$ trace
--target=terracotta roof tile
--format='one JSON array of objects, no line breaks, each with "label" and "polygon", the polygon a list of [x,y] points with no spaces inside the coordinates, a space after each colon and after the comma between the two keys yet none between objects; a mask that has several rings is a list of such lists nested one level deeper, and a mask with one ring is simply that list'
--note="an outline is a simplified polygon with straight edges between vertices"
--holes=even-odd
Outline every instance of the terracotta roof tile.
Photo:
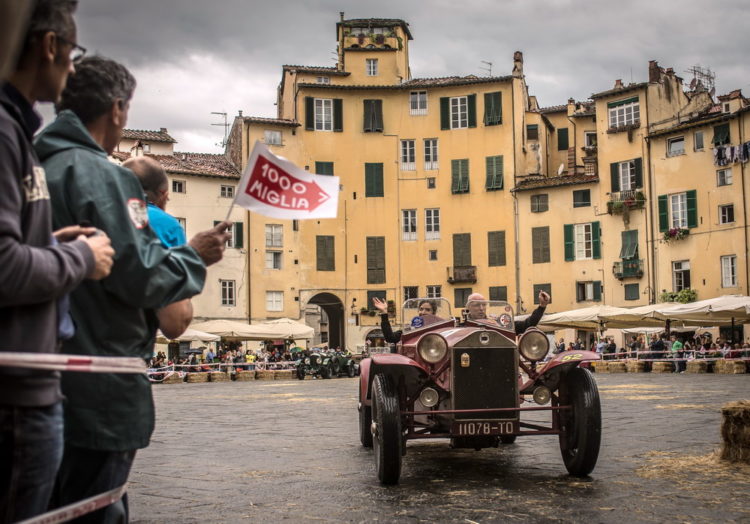
[{"label": "terracotta roof tile", "polygon": [[543,107],[539,109],[539,112],[544,113],[551,113],[567,111],[567,104],[563,105],[559,105],[555,106]]},{"label": "terracotta roof tile", "polygon": [[611,96],[615,96],[635,91],[648,86],[648,82],[642,82],[640,83],[632,83],[626,86],[622,87],[615,88],[597,93],[592,94],[590,98],[592,99],[603,98]]},{"label": "terracotta roof tile", "polygon": [[155,142],[159,142],[176,143],[176,140],[169,135],[166,128],[162,128],[160,131],[144,130],[123,129],[122,136],[123,139],[140,140],[145,140]]},{"label": "terracotta roof tile", "polygon": [[[167,173],[171,173],[187,175],[215,177],[231,179],[240,179],[240,171],[222,154],[211,154],[180,152],[176,152],[172,155],[163,155],[145,154],[160,163]],[[111,156],[122,162],[130,158],[130,154],[126,152],[113,152]]]},{"label": "terracotta roof tile", "polygon": [[244,122],[274,125],[278,125],[290,127],[297,127],[301,125],[299,122],[293,120],[283,119],[279,119],[260,117],[254,117],[251,116],[247,117],[243,117]]},{"label": "terracotta roof tile", "polygon": [[315,73],[340,76],[348,76],[352,73],[344,71],[339,71],[336,67],[318,66],[290,65],[282,65],[283,70],[295,70],[300,72]]},{"label": "terracotta roof tile", "polygon": [[364,18],[362,19],[350,19],[341,21],[337,23],[337,27],[341,25],[345,27],[393,27],[398,26],[402,27],[409,40],[414,40],[410,32],[408,23],[401,19],[369,18]]},{"label": "terracotta roof tile", "polygon": [[547,177],[539,175],[537,176],[530,176],[517,182],[516,186],[512,191],[523,191],[543,188],[576,185],[599,182],[598,175],[575,174],[571,175],[564,175]]},{"label": "terracotta roof tile", "polygon": [[406,90],[418,88],[444,87],[466,85],[506,82],[511,80],[513,76],[493,77],[479,77],[471,75],[464,77],[460,77],[454,76],[450,77],[413,79],[400,84],[382,85],[350,85],[303,83],[297,84],[301,87],[342,90]]}]

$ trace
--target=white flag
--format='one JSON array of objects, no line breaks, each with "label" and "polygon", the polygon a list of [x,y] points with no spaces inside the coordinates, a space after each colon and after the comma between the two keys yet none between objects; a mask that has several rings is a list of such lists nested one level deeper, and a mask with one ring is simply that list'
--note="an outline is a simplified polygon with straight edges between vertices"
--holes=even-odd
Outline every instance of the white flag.
[{"label": "white flag", "polygon": [[288,219],[335,218],[337,214],[339,186],[339,177],[312,174],[302,169],[285,159],[276,156],[263,144],[256,141],[246,169],[242,176],[234,202],[251,211],[273,218]]}]

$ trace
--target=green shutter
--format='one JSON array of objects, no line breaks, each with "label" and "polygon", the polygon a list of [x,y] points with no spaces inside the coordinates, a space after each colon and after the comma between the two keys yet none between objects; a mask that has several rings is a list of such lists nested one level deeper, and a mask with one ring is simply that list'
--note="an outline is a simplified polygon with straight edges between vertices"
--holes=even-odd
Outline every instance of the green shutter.
[{"label": "green shutter", "polygon": [[546,263],[550,262],[549,235],[549,226],[544,226],[542,227],[536,227],[532,228],[532,263]]},{"label": "green shutter", "polygon": [[454,194],[460,192],[460,175],[459,160],[453,159],[455,160],[451,160],[451,190]]},{"label": "green shutter", "polygon": [[453,234],[453,261],[455,267],[471,266],[471,236],[469,233]]},{"label": "green shutter", "polygon": [[630,230],[621,232],[621,241],[622,243],[619,258],[624,259],[631,259],[636,256],[638,245],[638,230]]},{"label": "green shutter", "polygon": [[574,230],[574,224],[564,224],[564,255],[566,261],[571,261],[575,260]]},{"label": "green shutter", "polygon": [[687,216],[688,228],[694,228],[698,226],[697,207],[697,190],[690,190],[686,192],[687,208]]},{"label": "green shutter", "polygon": [[363,132],[383,132],[382,100],[378,99],[373,100],[363,100],[364,111],[363,126]]},{"label": "green shutter", "polygon": [[335,261],[334,236],[326,235],[318,235],[316,238],[316,247],[317,269],[319,271],[335,271]]},{"label": "green shutter", "polygon": [[234,248],[244,248],[244,243],[243,222],[234,222],[233,226],[235,230],[235,236],[234,241],[235,239]]},{"label": "green shutter", "polygon": [[617,107],[618,106],[636,102],[640,101],[638,96],[626,99],[608,103],[607,106],[609,108]]},{"label": "green shutter", "polygon": [[494,190],[503,189],[503,155],[499,155],[495,156],[486,157],[486,190]]},{"label": "green shutter", "polygon": [[601,301],[601,281],[594,281],[593,284],[593,301]]},{"label": "green shutter", "polygon": [[619,163],[610,163],[611,181],[611,192],[615,193],[620,191],[619,178]]},{"label": "green shutter", "polygon": [[476,94],[467,95],[468,124],[468,128],[474,128],[477,126],[476,109]]},{"label": "green shutter", "polygon": [[375,131],[381,132],[384,130],[383,117],[383,113],[382,100],[379,99],[374,101],[375,102],[374,106],[375,112],[375,122],[374,120],[375,127]]},{"label": "green shutter", "polygon": [[668,195],[659,195],[658,198],[659,232],[663,232],[669,230],[668,200]]},{"label": "green shutter", "polygon": [[330,176],[334,175],[334,163],[325,161],[315,161],[315,173],[319,175],[330,175]]},{"label": "green shutter", "polygon": [[488,266],[502,266],[506,265],[505,244],[505,231],[490,231],[488,234]]},{"label": "green shutter", "polygon": [[333,99],[333,132],[343,132],[343,103],[342,99]]},{"label": "green shutter", "polygon": [[569,146],[568,133],[568,128],[557,128],[557,147],[558,151],[567,150]]},{"label": "green shutter", "polygon": [[502,117],[501,92],[484,93],[484,125],[487,126],[502,124]]},{"label": "green shutter", "polygon": [[643,186],[643,177],[642,158],[637,158],[633,160],[635,168],[635,183],[636,189],[641,189]]},{"label": "green shutter", "polygon": [[363,100],[363,108],[364,112],[363,117],[363,132],[369,132],[373,131],[372,114],[373,114],[372,105],[373,100]]},{"label": "green shutter", "polygon": [[441,129],[444,130],[450,129],[450,101],[449,97],[440,97],[440,115]]},{"label": "green shutter", "polygon": [[305,130],[314,130],[314,101],[313,97],[305,97]]},{"label": "green shutter", "polygon": [[384,197],[383,178],[383,165],[380,163],[365,163],[365,197]]},{"label": "green shutter", "polygon": [[591,223],[592,235],[592,255],[594,259],[601,259],[600,233],[600,221],[596,221]]}]

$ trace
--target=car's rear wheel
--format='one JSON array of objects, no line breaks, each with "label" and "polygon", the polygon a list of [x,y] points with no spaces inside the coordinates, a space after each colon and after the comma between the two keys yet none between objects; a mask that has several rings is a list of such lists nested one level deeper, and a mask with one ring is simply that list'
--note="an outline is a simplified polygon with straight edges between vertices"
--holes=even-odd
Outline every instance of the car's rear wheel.
[{"label": "car's rear wheel", "polygon": [[591,374],[588,370],[576,367],[569,371],[563,378],[560,389],[560,402],[571,406],[570,410],[560,410],[561,433],[559,439],[562,456],[567,470],[572,476],[585,477],[594,469],[598,458],[601,438],[601,412],[599,395],[597,386]]},{"label": "car's rear wheel", "polygon": [[513,444],[516,440],[516,435],[501,435],[500,438],[500,442],[503,444]]},{"label": "car's rear wheel", "polygon": [[305,378],[305,370],[303,366],[298,366],[296,372],[297,378],[300,380],[304,380]]},{"label": "car's rear wheel", "polygon": [[382,484],[397,484],[400,476],[402,456],[402,442],[400,412],[397,394],[392,379],[385,375],[379,374],[374,377],[373,384],[373,400],[372,404],[373,410],[372,415],[374,423],[373,445],[375,453],[378,478]]},{"label": "car's rear wheel", "polygon": [[353,362],[351,362],[347,367],[347,374],[349,378],[351,378],[355,377],[356,373],[355,366]]},{"label": "car's rear wheel", "polygon": [[332,375],[336,377],[339,373],[341,369],[340,363],[338,359],[337,358],[333,359],[332,358],[331,365]]},{"label": "car's rear wheel", "polygon": [[320,372],[321,378],[326,379],[330,379],[332,375],[332,371],[330,367],[327,365],[322,365],[320,369]]},{"label": "car's rear wheel", "polygon": [[363,447],[368,448],[373,448],[372,422],[372,410],[371,406],[366,406],[364,402],[366,400],[361,396],[362,386],[360,382],[359,420],[359,428],[360,440]]}]

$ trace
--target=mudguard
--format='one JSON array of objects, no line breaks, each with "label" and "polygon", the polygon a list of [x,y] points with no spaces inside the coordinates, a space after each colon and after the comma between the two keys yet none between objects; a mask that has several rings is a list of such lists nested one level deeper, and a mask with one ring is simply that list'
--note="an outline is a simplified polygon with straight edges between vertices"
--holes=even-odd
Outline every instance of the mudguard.
[{"label": "mudguard", "polygon": [[539,383],[543,383],[555,389],[560,376],[566,374],[569,370],[579,366],[580,363],[590,361],[601,360],[601,355],[591,351],[582,350],[580,351],[565,351],[557,354],[538,369],[538,376],[536,380],[529,379],[525,382],[519,384],[520,391],[524,394],[529,394],[535,385]]},{"label": "mudguard", "polygon": [[372,361],[372,358],[365,358],[360,361],[359,399],[361,399],[362,404],[369,406],[371,402],[368,396],[368,392],[370,381],[370,369]]},{"label": "mudguard", "polygon": [[392,377],[394,384],[404,383],[407,395],[412,396],[412,393],[429,377],[429,371],[424,367],[412,359],[403,355],[397,354],[377,354],[368,359],[370,361],[366,374],[364,367],[361,372],[361,387],[365,387],[365,395],[361,397],[367,400],[366,405],[370,405],[371,391],[371,387],[374,376],[381,373]]}]

